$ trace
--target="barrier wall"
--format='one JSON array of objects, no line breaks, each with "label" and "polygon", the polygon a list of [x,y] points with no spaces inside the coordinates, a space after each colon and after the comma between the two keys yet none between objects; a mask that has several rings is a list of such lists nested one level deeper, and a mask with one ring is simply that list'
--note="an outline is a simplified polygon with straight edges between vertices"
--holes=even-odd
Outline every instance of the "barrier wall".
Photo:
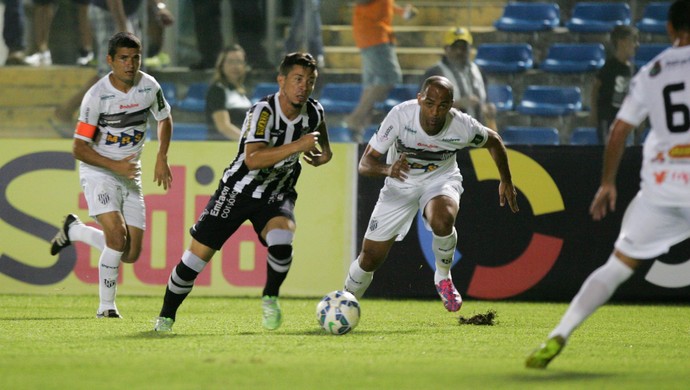
[{"label": "barrier wall", "polygon": [[[78,166],[71,154],[71,140],[10,140],[4,139],[0,144],[0,293],[97,293],[97,265],[99,252],[81,243],[68,247],[55,257],[49,255],[49,242],[67,213],[75,213],[85,222],[94,223],[88,215],[78,178]],[[150,294],[161,295],[171,270],[189,244],[188,228],[192,225],[215,189],[223,170],[236,154],[237,144],[229,142],[173,142],[169,154],[169,160],[174,176],[173,188],[166,192],[153,183],[153,170],[158,144],[153,141],[147,143],[143,156],[143,182],[147,211],[147,227],[142,254],[137,264],[122,266],[118,294]],[[284,295],[317,296],[340,287],[348,265],[353,256],[357,149],[354,144],[335,144],[332,163],[316,168],[304,163],[298,189],[299,195],[296,210],[298,228],[294,245],[295,258],[290,274],[281,291]],[[228,242],[199,277],[194,290],[194,295],[258,295],[265,281],[266,250],[258,241],[251,225],[246,225]]]},{"label": "barrier wall", "polygon": [[[603,152],[603,147],[565,146],[514,147],[508,151],[514,181],[519,191],[519,213],[513,215],[508,207],[500,208],[498,198],[498,173],[486,149],[463,150],[458,156],[465,188],[456,225],[459,237],[453,274],[455,285],[465,297],[481,299],[570,300],[588,275],[607,260],[613,248],[624,210],[639,188],[641,147],[630,147],[626,150],[618,177],[619,196],[616,211],[597,223],[591,220],[587,210],[599,183]],[[376,273],[374,281],[367,292],[368,296],[393,297],[436,298],[433,282],[433,256],[430,245],[431,235],[422,227],[419,216],[405,240],[395,244],[385,265]],[[673,247],[670,253],[643,266],[615,295],[615,299],[690,300],[690,241]],[[358,238],[363,235],[383,181],[360,177],[358,196]]]}]

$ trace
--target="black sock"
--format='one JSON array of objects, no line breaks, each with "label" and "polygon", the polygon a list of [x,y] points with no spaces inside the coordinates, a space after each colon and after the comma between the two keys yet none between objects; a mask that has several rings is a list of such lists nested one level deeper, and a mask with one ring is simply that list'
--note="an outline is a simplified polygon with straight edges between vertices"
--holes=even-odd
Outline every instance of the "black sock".
[{"label": "black sock", "polygon": [[160,313],[160,317],[165,317],[175,319],[177,310],[189,293],[191,292],[193,285],[198,273],[180,261],[176,267],[173,270],[169,279],[164,298],[163,306]]}]

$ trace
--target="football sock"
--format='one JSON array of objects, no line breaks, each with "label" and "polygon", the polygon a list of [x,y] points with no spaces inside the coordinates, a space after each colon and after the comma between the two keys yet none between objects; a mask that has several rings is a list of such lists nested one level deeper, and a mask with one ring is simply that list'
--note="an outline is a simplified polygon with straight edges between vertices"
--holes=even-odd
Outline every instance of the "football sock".
[{"label": "football sock", "polygon": [[266,240],[268,247],[268,255],[267,260],[268,264],[267,271],[267,278],[264,290],[263,289],[262,296],[278,296],[280,288],[288,273],[291,265],[293,248],[292,244],[294,233],[288,230],[279,229],[275,229],[268,232],[266,236]]},{"label": "football sock", "polygon": [[166,289],[163,306],[160,313],[160,317],[165,317],[175,319],[177,310],[187,296],[191,291],[193,287],[195,279],[208,263],[195,255],[191,251],[187,250],[183,253],[181,260],[176,267],[172,270]]},{"label": "football sock", "polygon": [[117,282],[119,271],[120,260],[123,254],[123,252],[116,251],[105,246],[99,259],[99,290],[100,304],[97,312],[101,313],[106,310],[111,309],[117,310],[115,303],[115,299],[117,287]]},{"label": "football sock", "polygon": [[619,260],[612,254],[604,265],[595,270],[586,280],[583,284],[578,293],[573,299],[557,327],[549,334],[549,338],[559,335],[567,339],[574,330],[590,315],[599,307],[608,301],[620,284],[627,280],[635,271]]},{"label": "football sock", "polygon": [[433,237],[432,244],[432,248],[435,258],[435,263],[436,269],[434,277],[434,283],[437,284],[442,280],[450,278],[450,269],[452,265],[453,257],[456,249],[457,239],[457,233],[454,227],[452,232],[449,236],[442,237],[432,233]]},{"label": "football sock", "polygon": [[105,240],[104,235],[102,231],[96,228],[83,224],[75,224],[69,228],[68,235],[71,241],[76,241],[83,242],[97,249],[102,252],[105,247]]},{"label": "football sock", "polygon": [[367,272],[362,269],[359,264],[359,258],[351,263],[345,282],[344,287],[345,290],[352,293],[357,299],[361,298],[366,290],[372,282],[374,272]]}]

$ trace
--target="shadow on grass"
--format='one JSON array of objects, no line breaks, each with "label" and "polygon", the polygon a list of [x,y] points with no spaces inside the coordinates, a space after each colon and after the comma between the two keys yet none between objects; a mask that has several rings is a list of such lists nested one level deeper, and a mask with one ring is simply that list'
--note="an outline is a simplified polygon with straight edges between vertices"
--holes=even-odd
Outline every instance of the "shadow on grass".
[{"label": "shadow on grass", "polygon": [[531,369],[523,374],[512,374],[507,376],[507,379],[511,381],[526,383],[543,384],[557,384],[562,382],[597,380],[617,377],[620,374],[614,373],[595,373],[571,371],[545,370],[537,370]]}]

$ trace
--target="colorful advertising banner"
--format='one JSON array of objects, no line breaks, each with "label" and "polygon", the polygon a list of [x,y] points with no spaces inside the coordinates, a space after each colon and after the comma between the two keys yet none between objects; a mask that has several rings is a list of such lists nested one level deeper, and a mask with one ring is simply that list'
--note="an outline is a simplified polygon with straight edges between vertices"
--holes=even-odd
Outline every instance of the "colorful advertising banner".
[{"label": "colorful advertising banner", "polygon": [[[89,216],[79,182],[78,164],[71,156],[71,140],[15,140],[3,139],[0,143],[0,293],[46,293],[97,294],[97,267],[99,252],[82,243],[76,243],[55,256],[49,254],[49,242],[61,225],[62,218],[69,213],[77,214],[85,223],[97,226]],[[237,144],[232,142],[195,142],[173,141],[168,158],[174,177],[172,187],[167,192],[153,182],[153,171],[158,144],[154,141],[148,141],[142,159],[143,183],[147,213],[147,226],[141,256],[135,264],[122,265],[117,294],[162,294],[171,271],[190,242],[188,231],[214,191],[225,167],[236,156]],[[297,189],[299,195],[296,208],[297,232],[295,237],[293,267],[280,293],[289,296],[319,296],[341,287],[349,263],[353,257],[357,150],[355,144],[334,144],[334,159],[329,164],[316,168],[304,163]],[[198,295],[256,295],[260,293],[265,281],[267,251],[259,242],[251,225],[246,223],[225,245],[197,280],[194,291]]]},{"label": "colorful advertising banner", "polygon": [[[493,300],[506,299],[566,301],[572,298],[588,275],[607,260],[613,249],[625,208],[638,190],[641,155],[641,147],[629,147],[625,152],[618,178],[618,200],[615,211],[599,222],[593,221],[587,211],[601,178],[603,147],[563,146],[511,147],[508,152],[514,183],[518,190],[519,213],[513,214],[507,206],[500,208],[498,196],[498,172],[486,149],[463,150],[457,157],[464,180],[464,190],[456,223],[458,242],[452,274],[456,286],[464,297]],[[377,272],[367,292],[368,297],[433,298],[437,297],[433,282],[434,261],[431,246],[431,234],[424,227],[418,214],[417,220],[404,240],[394,245],[385,264]],[[667,255],[648,262],[616,292],[615,299],[636,300],[690,301],[690,241],[675,246]],[[358,195],[358,249],[383,181],[360,177]]]}]

